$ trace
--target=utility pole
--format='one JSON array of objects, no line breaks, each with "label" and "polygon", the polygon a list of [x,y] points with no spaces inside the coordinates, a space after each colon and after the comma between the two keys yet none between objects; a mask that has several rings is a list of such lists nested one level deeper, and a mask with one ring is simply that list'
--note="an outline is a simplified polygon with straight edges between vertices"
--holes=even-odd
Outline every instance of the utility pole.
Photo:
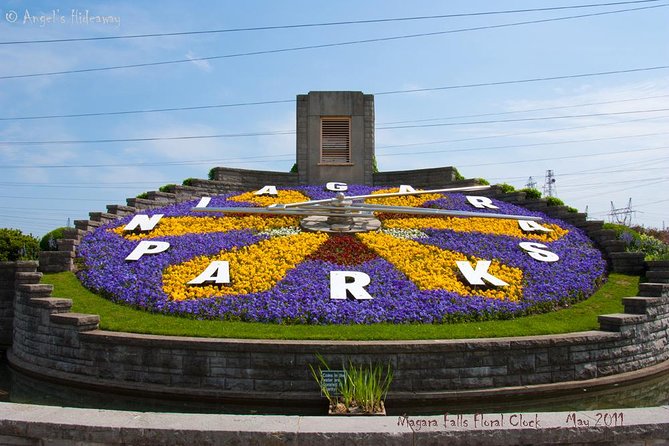
[{"label": "utility pole", "polygon": [[555,185],[556,181],[553,170],[547,170],[546,173],[545,182],[543,188],[543,192],[545,196],[552,197],[556,196],[556,187]]},{"label": "utility pole", "polygon": [[532,189],[536,189],[536,181],[532,178],[534,177],[530,176],[526,185],[524,185],[528,188]]}]

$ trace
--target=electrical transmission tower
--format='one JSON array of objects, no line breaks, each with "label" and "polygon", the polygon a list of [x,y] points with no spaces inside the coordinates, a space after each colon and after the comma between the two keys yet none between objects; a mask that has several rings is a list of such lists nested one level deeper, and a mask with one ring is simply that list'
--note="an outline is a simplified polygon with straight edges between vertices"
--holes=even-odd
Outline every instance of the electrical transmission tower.
[{"label": "electrical transmission tower", "polygon": [[532,189],[536,189],[536,185],[537,185],[536,181],[534,180],[532,176],[530,176],[526,185],[524,185],[528,188]]},{"label": "electrical transmission tower", "polygon": [[543,195],[550,197],[554,197],[557,192],[555,184],[556,180],[554,176],[553,170],[547,170],[546,173],[545,182],[543,188]]},{"label": "electrical transmission tower", "polygon": [[609,216],[610,222],[627,226],[631,226],[632,222],[632,217],[635,211],[632,208],[632,201],[630,197],[629,199],[627,207],[621,208],[615,208],[613,201],[611,201],[611,211],[609,212]]}]

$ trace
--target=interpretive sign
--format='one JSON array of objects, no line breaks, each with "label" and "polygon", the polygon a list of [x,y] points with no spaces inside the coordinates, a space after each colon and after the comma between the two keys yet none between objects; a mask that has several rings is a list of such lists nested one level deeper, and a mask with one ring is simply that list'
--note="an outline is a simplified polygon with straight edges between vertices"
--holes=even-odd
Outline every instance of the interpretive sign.
[{"label": "interpretive sign", "polygon": [[320,373],[322,373],[323,379],[323,383],[324,387],[331,396],[339,396],[340,394],[339,390],[340,386],[340,382],[346,379],[346,370],[324,370]]}]

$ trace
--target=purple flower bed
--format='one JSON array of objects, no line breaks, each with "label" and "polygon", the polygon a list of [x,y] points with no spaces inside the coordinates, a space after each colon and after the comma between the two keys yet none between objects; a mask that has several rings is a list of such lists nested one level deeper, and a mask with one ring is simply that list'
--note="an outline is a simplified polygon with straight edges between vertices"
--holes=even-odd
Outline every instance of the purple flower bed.
[{"label": "purple flower bed", "polygon": [[[171,243],[171,248],[163,253],[143,256],[139,261],[127,262],[125,258],[137,244],[113,233],[108,229],[127,223],[131,215],[97,229],[83,238],[78,253],[82,269],[78,276],[86,287],[112,300],[156,312],[212,319],[308,324],[436,323],[503,318],[551,310],[563,304],[588,298],[605,275],[605,261],[581,231],[561,221],[544,217],[545,221],[569,229],[569,233],[557,241],[546,243],[548,249],[560,256],[560,261],[551,263],[536,261],[517,246],[519,242],[531,240],[498,235],[456,232],[449,230],[424,229],[429,238],[417,240],[423,243],[485,259],[497,259],[506,265],[522,269],[524,277],[523,298],[516,302],[462,295],[444,290],[421,291],[390,263],[379,257],[354,266],[343,266],[321,260],[307,260],[297,265],[271,289],[265,292],[242,295],[232,295],[180,301],[172,301],[162,289],[162,272],[167,266],[184,262],[197,256],[214,255],[223,250],[254,244],[267,237],[246,230],[154,238]],[[363,301],[330,299],[329,274],[330,270],[353,270],[367,273],[372,281],[365,289],[375,298]],[[446,198],[430,201],[425,206],[490,213],[505,213],[537,216],[542,214],[494,200],[499,210],[474,209],[461,194],[451,194]],[[170,216],[205,216],[209,214],[191,211],[197,200],[143,212],[149,215],[160,213]],[[323,190],[322,186],[294,187],[314,200],[333,197],[336,193]],[[232,194],[213,197],[209,206],[241,207],[247,204],[227,200]],[[347,195],[363,195],[379,189],[365,186],[350,186]]]}]

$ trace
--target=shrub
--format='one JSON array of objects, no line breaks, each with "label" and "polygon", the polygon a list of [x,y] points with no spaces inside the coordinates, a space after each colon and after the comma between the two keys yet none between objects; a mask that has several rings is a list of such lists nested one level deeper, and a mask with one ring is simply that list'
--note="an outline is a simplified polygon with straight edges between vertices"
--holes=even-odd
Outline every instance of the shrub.
[{"label": "shrub", "polygon": [[57,240],[63,239],[63,234],[67,227],[61,227],[51,231],[43,236],[40,241],[39,246],[41,251],[55,251],[58,249],[57,244]]},{"label": "shrub", "polygon": [[454,176],[455,181],[461,181],[465,179],[463,175],[461,175],[457,168],[453,168]]},{"label": "shrub", "polygon": [[520,190],[520,192],[525,192],[526,196],[526,198],[533,199],[537,199],[541,198],[541,193],[538,189],[532,188],[525,188]]},{"label": "shrub", "polygon": [[645,234],[640,234],[638,250],[645,254],[645,260],[669,260],[669,246],[653,236]]},{"label": "shrub", "polygon": [[160,187],[159,190],[160,192],[171,193],[176,185],[176,184],[171,183]]},{"label": "shrub", "polygon": [[196,178],[188,178],[184,180],[183,179],[182,185],[187,186],[192,186]]},{"label": "shrub", "polygon": [[208,179],[210,180],[214,180],[215,178],[215,168],[213,168],[209,170],[208,175]]},{"label": "shrub", "polygon": [[556,197],[554,197],[550,196],[546,198],[547,205],[550,206],[564,206],[564,202],[560,199]]},{"label": "shrub", "polygon": [[23,234],[19,229],[0,228],[0,261],[35,260],[39,257],[39,240],[31,234],[27,235]]},{"label": "shrub", "polygon": [[290,170],[290,173],[298,173],[298,167],[297,163],[294,163]]},{"label": "shrub", "polygon": [[137,195],[136,198],[143,199],[149,199],[148,192],[144,192]]},{"label": "shrub", "polygon": [[506,183],[502,183],[497,185],[501,190],[504,193],[510,193],[515,191],[515,187]]},{"label": "shrub", "polygon": [[482,178],[476,178],[475,180],[478,184],[483,185],[488,185],[490,184],[486,179]]},{"label": "shrub", "polygon": [[567,209],[567,211],[570,213],[578,213],[578,209],[570,206]]}]

